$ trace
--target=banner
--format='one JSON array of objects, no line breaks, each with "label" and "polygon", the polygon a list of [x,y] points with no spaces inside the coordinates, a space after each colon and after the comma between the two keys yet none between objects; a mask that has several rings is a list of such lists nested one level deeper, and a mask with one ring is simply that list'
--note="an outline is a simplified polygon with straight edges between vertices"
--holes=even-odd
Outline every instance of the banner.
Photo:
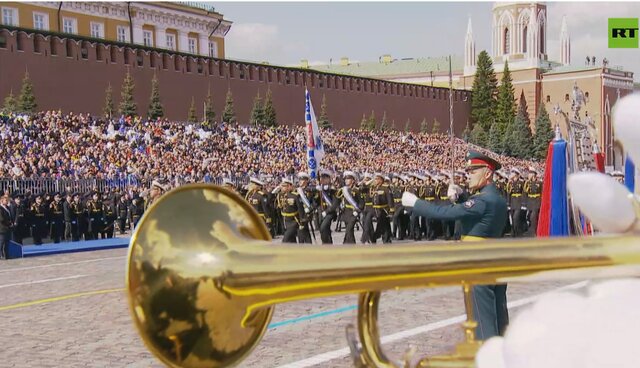
[{"label": "banner", "polygon": [[306,102],[305,111],[305,117],[307,136],[307,161],[309,174],[311,178],[318,178],[321,162],[324,155],[324,148],[316,118],[311,101],[309,91],[305,89],[305,98]]}]

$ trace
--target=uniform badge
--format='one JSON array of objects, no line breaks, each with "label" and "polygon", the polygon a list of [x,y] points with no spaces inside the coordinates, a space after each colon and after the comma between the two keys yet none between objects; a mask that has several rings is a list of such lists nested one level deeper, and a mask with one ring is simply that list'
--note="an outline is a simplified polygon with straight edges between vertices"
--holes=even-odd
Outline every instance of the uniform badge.
[{"label": "uniform badge", "polygon": [[252,199],[252,204],[257,204],[260,202],[256,199]]},{"label": "uniform badge", "polygon": [[475,204],[476,203],[475,200],[471,199],[467,201],[463,204],[465,208],[472,208]]},{"label": "uniform badge", "polygon": [[295,199],[291,198],[289,198],[288,200],[287,198],[287,203],[290,205],[294,205],[295,203]]}]

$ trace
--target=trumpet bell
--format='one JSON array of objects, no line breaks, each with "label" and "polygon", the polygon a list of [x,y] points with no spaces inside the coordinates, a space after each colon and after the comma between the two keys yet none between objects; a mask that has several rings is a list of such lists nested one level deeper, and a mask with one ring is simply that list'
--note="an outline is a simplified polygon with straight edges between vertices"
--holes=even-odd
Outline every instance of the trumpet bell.
[{"label": "trumpet bell", "polygon": [[235,193],[220,187],[194,184],[180,187],[169,196],[163,196],[147,211],[138,224],[130,242],[127,282],[130,308],[135,325],[151,352],[170,367],[225,367],[235,365],[247,355],[262,337],[271,319],[273,306],[254,310],[247,314],[243,299],[233,298],[218,285],[228,270],[222,267],[224,257],[233,257],[232,243],[252,239],[266,242],[272,240],[269,231],[253,208]]}]

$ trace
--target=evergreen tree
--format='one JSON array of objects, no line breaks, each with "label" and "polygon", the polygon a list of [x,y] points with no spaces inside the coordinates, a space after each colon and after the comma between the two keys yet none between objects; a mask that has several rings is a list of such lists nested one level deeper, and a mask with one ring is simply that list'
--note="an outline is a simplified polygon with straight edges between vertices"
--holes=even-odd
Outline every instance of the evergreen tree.
[{"label": "evergreen tree", "polygon": [[483,50],[478,56],[476,73],[472,87],[471,116],[473,128],[479,123],[481,124],[485,133],[489,130],[495,112],[497,89],[497,80],[492,63],[491,58],[487,52]]},{"label": "evergreen tree", "polygon": [[420,125],[420,133],[427,134],[428,132],[428,123],[426,118],[423,118],[423,120]]},{"label": "evergreen tree", "polygon": [[379,128],[380,131],[385,131],[389,130],[389,127],[386,115],[386,111],[384,111],[383,114]]},{"label": "evergreen tree", "polygon": [[251,113],[250,123],[254,125],[264,125],[265,120],[264,107],[260,95],[259,91],[256,95]]},{"label": "evergreen tree", "polygon": [[3,109],[4,112],[8,114],[9,113],[14,113],[18,111],[18,102],[14,95],[12,90],[11,90],[4,100]]},{"label": "evergreen tree", "polygon": [[365,114],[363,112],[363,116],[362,119],[360,123],[360,129],[363,130],[368,130],[369,124],[368,120]]},{"label": "evergreen tree", "polygon": [[133,93],[135,85],[133,79],[128,70],[122,86],[121,95],[121,101],[119,106],[120,114],[126,116],[135,116],[137,112],[137,105],[134,100]]},{"label": "evergreen tree", "polygon": [[391,130],[392,131],[398,131],[395,121],[395,119],[392,119]]},{"label": "evergreen tree", "polygon": [[264,118],[264,125],[271,127],[274,127],[278,125],[276,113],[273,103],[272,98],[272,94],[269,88],[268,90],[265,99],[263,110]]},{"label": "evergreen tree", "polygon": [[511,141],[514,143],[511,147],[511,152],[513,156],[523,159],[530,159],[533,155],[533,141],[530,126],[526,119],[527,119],[526,111],[523,110],[521,104],[514,122],[513,131],[511,135]]},{"label": "evergreen tree", "polygon": [[468,120],[467,121],[465,128],[462,133],[462,139],[466,142],[468,142],[470,138],[471,134],[470,124]]},{"label": "evergreen tree", "polygon": [[209,88],[205,104],[205,117],[204,117],[206,122],[209,127],[212,125],[215,120],[215,115],[216,115],[213,104],[213,100],[212,95],[210,90]]},{"label": "evergreen tree", "polygon": [[[513,126],[507,126],[504,135],[504,139],[502,144],[503,150],[506,154],[525,158],[533,157],[533,148],[532,141],[528,143],[529,147],[528,151],[525,156],[522,156],[523,152],[523,149],[519,142],[513,140],[518,137],[513,135],[524,136],[528,135],[532,140],[531,131],[531,123],[525,96],[523,90],[520,96],[517,113],[527,128],[528,134],[521,127]],[[513,124],[518,123],[514,118]],[[521,137],[517,139],[522,139]]]},{"label": "evergreen tree", "polygon": [[155,120],[160,117],[164,117],[163,107],[160,100],[159,83],[155,73],[152,81],[150,101],[148,115],[148,119]]},{"label": "evergreen tree", "polygon": [[483,124],[475,124],[473,129],[471,132],[471,142],[481,147],[486,147],[488,138],[486,133],[482,125]]},{"label": "evergreen tree", "polygon": [[115,111],[112,88],[110,83],[109,83],[107,88],[105,91],[105,104],[103,112],[105,117],[110,118],[112,118],[113,114]]},{"label": "evergreen tree", "polygon": [[18,109],[22,112],[32,113],[36,111],[37,107],[37,103],[36,103],[33,89],[33,85],[30,80],[28,72],[26,72],[22,82],[22,86],[20,95],[18,101]]},{"label": "evergreen tree", "polygon": [[374,111],[372,110],[370,117],[369,115],[368,124],[368,130],[372,131],[376,129],[377,125],[377,121],[376,120]]},{"label": "evergreen tree", "polygon": [[533,139],[534,144],[533,149],[534,158],[544,160],[546,157],[549,143],[554,139],[554,132],[552,128],[550,119],[544,103],[540,103],[540,106],[535,123],[535,129],[536,133]]},{"label": "evergreen tree", "polygon": [[332,127],[332,123],[329,121],[328,116],[327,110],[326,95],[323,94],[322,104],[321,107],[321,112],[318,121],[319,127],[327,129]]},{"label": "evergreen tree", "polygon": [[409,132],[411,131],[411,123],[410,119],[408,119],[405,124],[405,126],[404,131],[408,133]]},{"label": "evergreen tree", "polygon": [[194,123],[198,122],[197,109],[196,111],[195,99],[193,96],[192,99],[190,107],[188,113],[188,117],[187,121],[190,122]]},{"label": "evergreen tree", "polygon": [[497,152],[501,152],[510,150],[507,147],[510,143],[506,134],[510,124],[512,124],[516,115],[516,109],[513,84],[512,83],[512,78],[508,66],[508,62],[505,62],[503,73],[500,86],[498,89],[498,94],[496,111],[494,124],[498,125],[496,129],[489,129],[491,142],[497,142],[494,147],[489,148]]},{"label": "evergreen tree", "polygon": [[434,134],[439,134],[440,132],[440,122],[436,119],[434,117],[434,122],[433,124],[431,133]]},{"label": "evergreen tree", "polygon": [[226,123],[231,124],[236,123],[236,117],[234,109],[234,103],[232,93],[230,89],[229,88],[226,97],[225,106],[222,117],[222,121]]},{"label": "evergreen tree", "polygon": [[496,123],[491,124],[491,125],[487,139],[487,148],[496,153],[503,154],[505,151],[505,147],[509,142],[505,139],[506,137],[504,133],[500,131],[500,124]]}]

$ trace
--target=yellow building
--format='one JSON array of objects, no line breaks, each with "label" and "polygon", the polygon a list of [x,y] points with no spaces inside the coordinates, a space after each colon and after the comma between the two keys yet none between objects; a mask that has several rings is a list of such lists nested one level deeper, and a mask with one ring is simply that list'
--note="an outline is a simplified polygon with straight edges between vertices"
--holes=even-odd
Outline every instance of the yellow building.
[{"label": "yellow building", "polygon": [[35,2],[31,3],[13,2],[0,2],[1,13],[0,24],[17,27],[60,33],[72,34],[99,39],[135,44],[204,56],[220,58],[225,58],[224,38],[230,29],[232,23],[224,19],[222,14],[218,13],[209,4],[194,2]]}]

